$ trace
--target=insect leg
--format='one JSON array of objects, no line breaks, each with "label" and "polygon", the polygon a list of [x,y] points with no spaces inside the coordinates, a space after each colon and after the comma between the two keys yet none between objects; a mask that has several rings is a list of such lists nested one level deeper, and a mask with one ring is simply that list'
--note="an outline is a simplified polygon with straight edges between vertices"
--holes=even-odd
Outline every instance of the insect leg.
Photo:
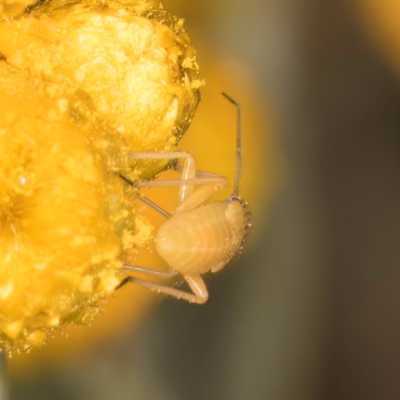
[{"label": "insect leg", "polygon": [[[196,170],[196,176],[193,180],[195,185],[204,185],[196,190],[177,207],[176,212],[187,211],[195,208],[207,200],[218,190],[226,186],[227,182],[227,178],[215,173],[210,172],[206,171]],[[179,166],[174,167],[177,171],[181,171],[181,167]]]},{"label": "insect leg", "polygon": [[[131,182],[122,176],[120,177],[136,188],[144,187],[171,186],[175,185],[180,186],[180,190],[178,206],[176,212],[193,209],[208,199],[218,190],[226,185],[227,179],[217,174],[203,171],[196,171],[195,160],[189,153],[181,151],[161,153],[129,153],[128,157],[134,159],[175,159],[184,158],[184,166],[174,168],[181,173],[181,179],[171,180],[139,181]],[[194,185],[205,185],[194,191]]]},{"label": "insect leg", "polygon": [[183,276],[195,295],[197,300],[196,303],[201,304],[205,303],[208,299],[208,291],[206,286],[201,276],[199,275],[194,275],[190,276]]},{"label": "insect leg", "polygon": [[153,269],[140,266],[133,265],[129,265],[125,264],[122,268],[131,271],[142,273],[146,273],[146,274],[158,276],[166,279],[171,278],[179,273],[172,271],[161,271]]},{"label": "insect leg", "polygon": [[[188,153],[184,151],[176,151],[174,152],[164,152],[133,153],[129,153],[128,157],[132,159],[183,159],[184,161],[182,172],[181,181],[179,184],[180,188],[179,199],[179,204],[181,203],[192,193],[194,184],[189,181],[196,177],[196,167],[194,158]],[[140,185],[136,185],[137,187],[141,187]]]},{"label": "insect leg", "polygon": [[[226,185],[226,178],[217,175],[215,178],[195,178],[188,181],[194,185],[203,185],[195,190],[182,202],[176,207],[175,213],[183,211],[187,211],[195,208],[199,205],[203,203],[217,191]],[[180,185],[187,183],[187,181],[181,180],[171,180],[149,181],[132,182],[121,176],[124,180],[136,188],[145,187],[169,186]],[[139,198],[154,208],[157,209],[151,201],[142,195]],[[169,217],[168,213],[157,210],[158,211],[168,218]]]},{"label": "insect leg", "polygon": [[[169,213],[161,207],[145,196],[141,194],[138,194],[138,198],[145,203],[167,218],[171,218],[171,214]],[[136,187],[135,183],[122,175],[118,173],[117,175],[127,183],[132,186]]]},{"label": "insect leg", "polygon": [[221,188],[221,186],[215,185],[203,185],[198,188],[183,202],[175,209],[175,214],[180,212],[192,210],[200,205],[210,198],[215,192]]},{"label": "insect leg", "polygon": [[[201,277],[199,276],[193,277],[189,277],[185,276],[185,279],[189,285],[193,292],[193,293],[186,292],[179,289],[164,285],[148,281],[134,277],[130,276],[125,278],[117,288],[122,286],[129,282],[138,284],[158,293],[160,293],[180,299],[193,303],[202,304],[206,302],[208,298],[208,292],[206,287]],[[132,266],[139,272],[152,273],[152,275],[155,271],[157,276],[160,271],[156,271],[150,270],[146,268],[140,267]],[[129,270],[133,270],[130,267]]]},{"label": "insect leg", "polygon": [[178,186],[186,184],[191,185],[216,185],[220,187],[225,187],[227,182],[226,178],[218,175],[215,176],[201,177],[185,180],[179,179],[157,180],[151,181],[135,181],[129,182],[125,177],[125,180],[133,186],[137,188],[150,187],[173,186]]}]

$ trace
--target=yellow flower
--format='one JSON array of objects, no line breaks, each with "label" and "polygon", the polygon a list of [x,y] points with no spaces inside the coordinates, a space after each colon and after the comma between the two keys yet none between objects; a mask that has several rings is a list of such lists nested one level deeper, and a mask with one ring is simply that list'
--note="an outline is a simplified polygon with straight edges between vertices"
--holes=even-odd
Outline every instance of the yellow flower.
[{"label": "yellow flower", "polygon": [[68,322],[87,323],[99,312],[97,301],[113,290],[120,280],[121,244],[106,214],[106,173],[100,159],[88,146],[82,133],[67,120],[60,98],[58,103],[49,101],[39,94],[28,80],[4,62],[0,62],[0,151],[1,155],[0,170],[0,343],[8,350],[21,351],[42,343],[48,335]]},{"label": "yellow flower", "polygon": [[126,156],[129,152],[148,151],[171,151],[190,122],[196,109],[198,101],[198,88],[203,84],[198,78],[198,67],[195,60],[195,54],[183,26],[183,20],[171,16],[161,8],[149,8],[150,1],[137,1],[124,5],[118,2],[86,1],[77,4],[70,1],[52,1],[33,8],[26,18],[0,23],[0,50],[6,57],[8,62],[18,68],[28,70],[32,75],[43,78],[46,82],[46,93],[51,96],[61,90],[68,93],[72,114],[78,124],[85,127],[91,143],[102,151],[106,158],[110,169],[119,171],[134,180],[140,175],[148,179],[165,166],[165,162],[146,162],[146,169],[133,167]]},{"label": "yellow flower", "polygon": [[158,1],[138,0],[129,2],[84,1],[78,4],[68,1],[51,1],[27,8],[23,14],[8,16],[0,14],[0,74],[0,250],[0,345],[10,353],[29,350],[33,346],[42,345],[48,336],[63,331],[63,327],[70,324],[89,324],[99,312],[101,300],[115,288],[123,276],[121,269],[124,257],[134,254],[138,246],[144,246],[150,237],[148,223],[142,218],[136,218],[132,202],[135,196],[134,189],[125,188],[116,171],[130,178],[150,178],[166,165],[154,162],[132,164],[127,156],[128,152],[172,150],[189,123],[197,106],[200,82],[194,53],[181,21],[164,12]]},{"label": "yellow flower", "polygon": [[375,1],[373,0],[357,0],[356,4],[358,8],[361,19],[367,29],[367,33],[373,43],[383,55],[390,65],[394,69],[396,73],[400,73],[400,4],[398,0]]}]

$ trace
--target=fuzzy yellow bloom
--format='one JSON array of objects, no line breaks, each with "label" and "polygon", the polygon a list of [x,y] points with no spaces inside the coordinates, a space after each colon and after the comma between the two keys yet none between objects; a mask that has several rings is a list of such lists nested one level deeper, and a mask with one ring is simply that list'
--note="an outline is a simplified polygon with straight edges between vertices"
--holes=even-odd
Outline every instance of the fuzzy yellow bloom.
[{"label": "fuzzy yellow bloom", "polygon": [[119,270],[120,264],[121,244],[106,215],[105,170],[100,160],[91,150],[81,132],[66,120],[62,97],[58,102],[47,102],[27,80],[5,62],[0,62],[0,155],[0,343],[9,350],[26,350],[35,345],[40,345],[50,333],[72,320],[77,323],[88,323],[99,311],[97,301],[113,290],[121,278]]},{"label": "fuzzy yellow bloom", "polygon": [[110,169],[119,171],[134,180],[140,174],[146,179],[163,168],[160,162],[146,162],[146,170],[135,168],[126,156],[129,152],[148,151],[171,151],[190,122],[198,103],[198,88],[203,84],[198,78],[198,67],[195,61],[195,55],[183,26],[183,20],[172,17],[160,7],[150,8],[154,1],[137,1],[123,5],[119,2],[87,1],[78,4],[70,1],[51,1],[34,8],[24,18],[4,22],[0,27],[0,50],[6,57],[8,62],[18,68],[28,70],[33,75],[49,81],[47,88],[48,95],[57,94],[60,88],[68,93],[72,114],[78,123],[85,126],[92,144],[101,150],[108,160]]},{"label": "fuzzy yellow bloom", "polygon": [[165,13],[158,1],[142,0],[121,2],[84,1],[80,3],[54,0],[27,7],[24,12],[7,14],[4,0],[0,2],[0,88],[0,265],[0,345],[10,353],[27,350],[44,342],[48,336],[60,331],[67,324],[89,324],[99,312],[99,302],[117,286],[123,275],[121,268],[125,257],[144,245],[150,236],[149,225],[141,218],[135,219],[132,203],[135,191],[126,187],[115,171],[133,179],[150,178],[166,165],[156,162],[132,164],[127,153],[142,151],[167,151],[173,149],[192,118],[197,105],[200,82],[194,53],[181,21]]}]

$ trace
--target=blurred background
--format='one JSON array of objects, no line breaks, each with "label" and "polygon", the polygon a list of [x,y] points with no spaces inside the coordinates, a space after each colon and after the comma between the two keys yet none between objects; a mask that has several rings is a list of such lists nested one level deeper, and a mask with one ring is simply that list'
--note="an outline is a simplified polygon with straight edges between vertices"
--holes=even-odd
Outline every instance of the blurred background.
[{"label": "blurred background", "polygon": [[243,196],[252,205],[254,226],[245,253],[217,275],[205,277],[211,297],[203,307],[154,296],[151,305],[130,301],[127,292],[142,289],[126,287],[110,301],[104,317],[108,314],[121,322],[108,323],[108,334],[98,334],[96,322],[86,330],[86,339],[75,346],[68,339],[10,360],[13,399],[101,400],[106,399],[208,400],[400,399],[400,79],[400,6],[393,0],[382,3],[375,0],[251,0],[164,0],[165,7],[173,13],[183,17],[198,53],[198,59],[207,83],[197,115],[181,146],[195,154],[201,168],[232,176],[233,164],[235,113],[219,94],[223,89],[242,104],[244,152]]}]

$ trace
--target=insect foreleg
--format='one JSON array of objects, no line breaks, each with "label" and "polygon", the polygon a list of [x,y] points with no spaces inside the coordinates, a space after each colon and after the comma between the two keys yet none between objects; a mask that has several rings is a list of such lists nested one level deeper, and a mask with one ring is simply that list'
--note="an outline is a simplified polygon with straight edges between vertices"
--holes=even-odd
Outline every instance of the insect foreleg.
[{"label": "insect foreleg", "polygon": [[183,151],[177,151],[175,152],[170,152],[158,153],[154,152],[144,153],[129,153],[128,157],[132,159],[152,159],[150,160],[159,159],[183,159],[184,163],[182,169],[182,173],[180,186],[179,203],[183,202],[193,191],[193,183],[188,182],[192,179],[196,177],[196,167],[194,158],[188,153]]}]

